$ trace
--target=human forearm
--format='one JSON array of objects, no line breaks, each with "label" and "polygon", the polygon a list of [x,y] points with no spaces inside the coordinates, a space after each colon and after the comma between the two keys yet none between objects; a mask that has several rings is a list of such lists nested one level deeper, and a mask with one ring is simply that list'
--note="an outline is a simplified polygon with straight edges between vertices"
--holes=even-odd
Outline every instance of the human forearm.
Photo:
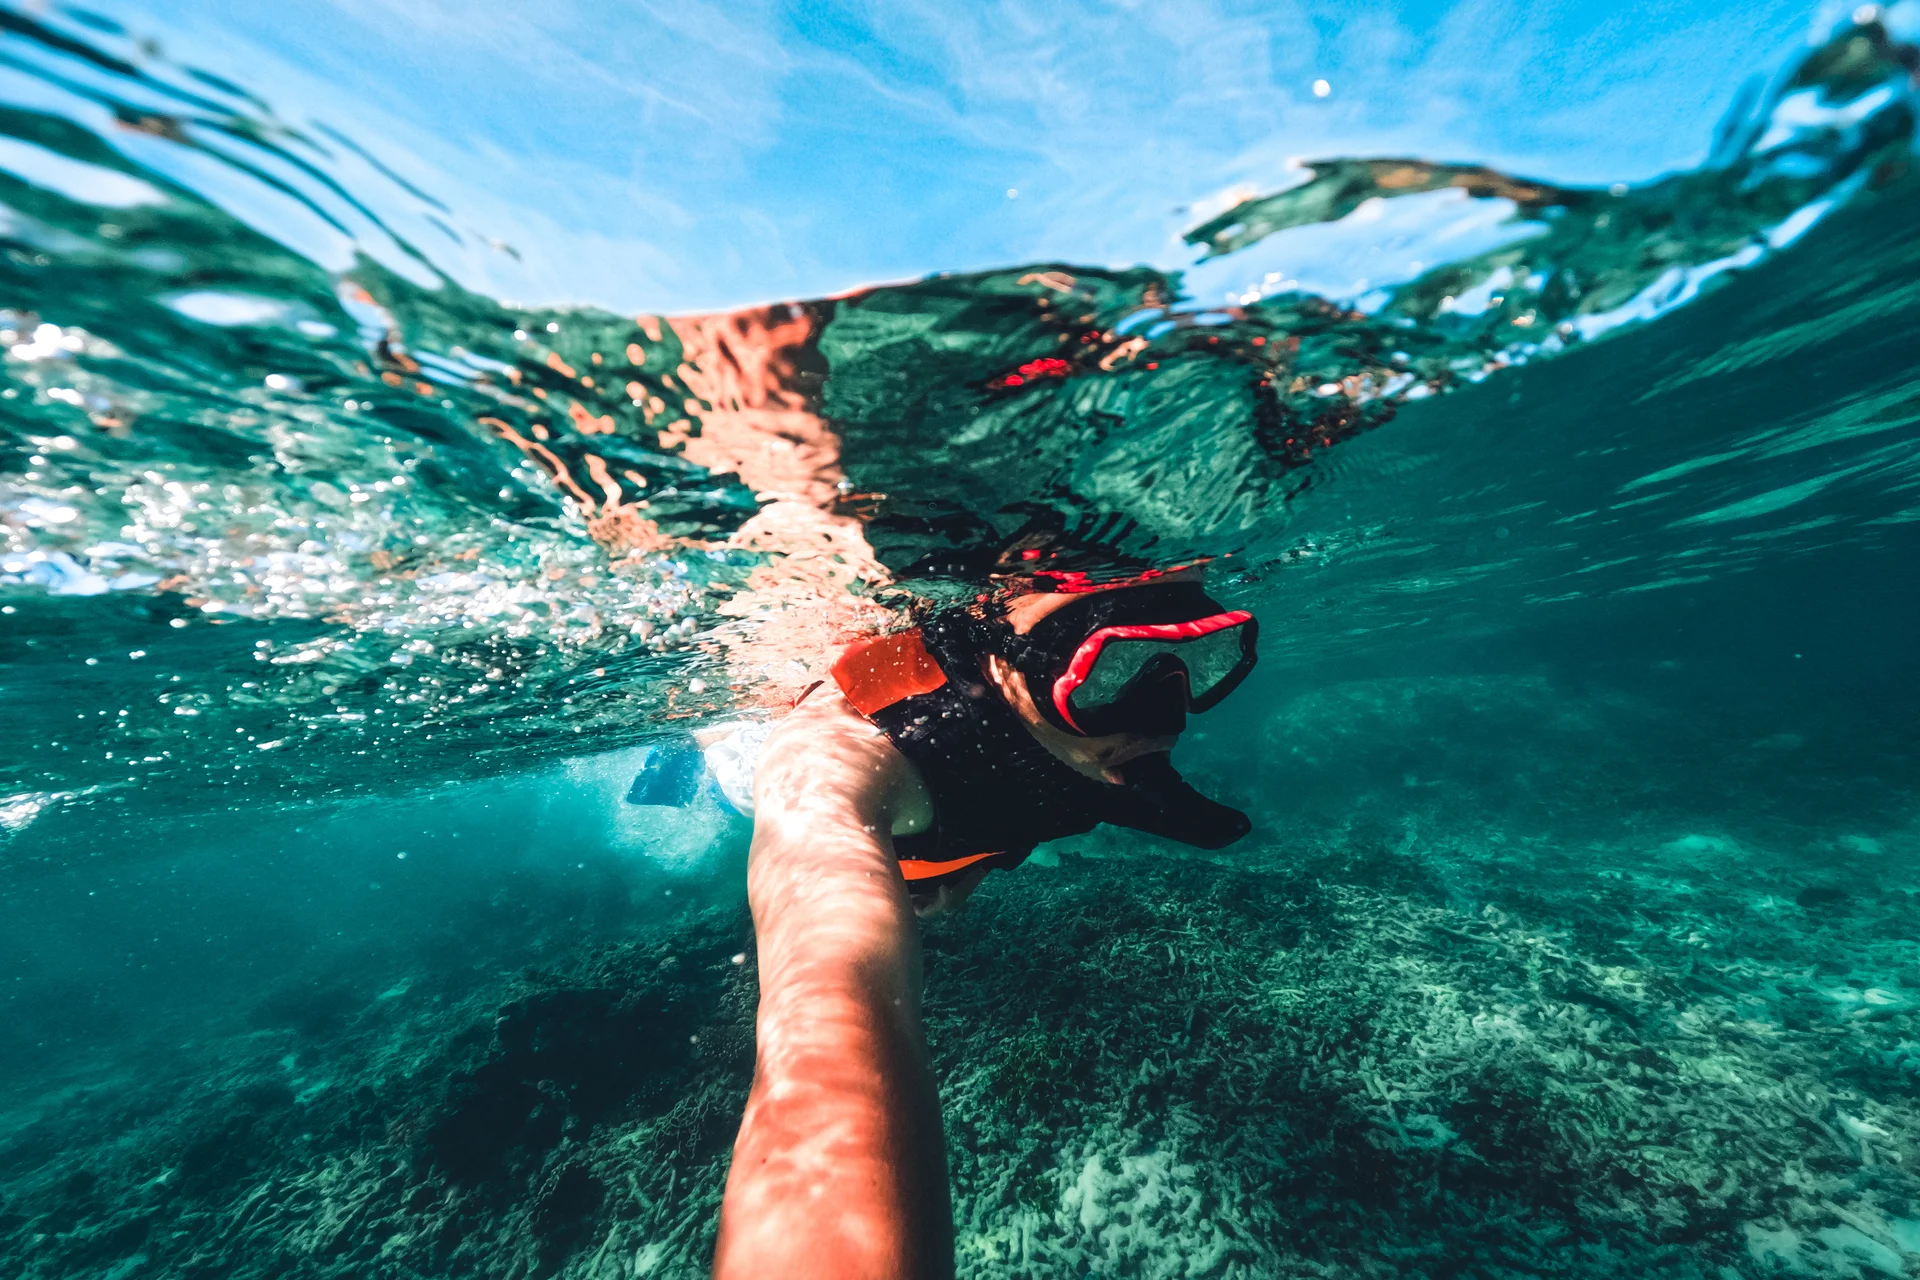
[{"label": "human forearm", "polygon": [[870,976],[853,969],[817,967],[768,993],[761,1004],[755,1081],[733,1156],[715,1268],[717,1277],[893,1278],[951,1275],[951,1251],[942,1139],[935,1092],[918,1029],[900,1015],[894,997],[879,994]]},{"label": "human forearm", "polygon": [[938,1106],[918,1020],[919,949],[910,907],[887,837],[881,773],[890,763],[868,736],[834,734],[833,720],[810,736],[794,726],[769,744],[770,763],[763,767],[749,875],[761,984],[755,1081],[734,1152],[714,1271],[720,1277],[911,1277],[951,1275],[951,1234]]}]

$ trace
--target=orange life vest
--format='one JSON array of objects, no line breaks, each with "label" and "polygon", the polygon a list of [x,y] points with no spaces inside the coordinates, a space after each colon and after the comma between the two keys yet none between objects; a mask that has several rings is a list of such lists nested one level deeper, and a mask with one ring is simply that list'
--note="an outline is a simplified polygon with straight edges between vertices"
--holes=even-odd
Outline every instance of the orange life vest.
[{"label": "orange life vest", "polygon": [[[948,676],[924,644],[921,632],[916,630],[855,641],[844,650],[830,668],[833,680],[857,712],[869,718],[903,700],[935,692],[948,683]],[[997,849],[940,861],[906,857],[897,859],[904,879],[919,888],[932,888],[931,882],[956,873],[978,863],[1005,856]]]}]

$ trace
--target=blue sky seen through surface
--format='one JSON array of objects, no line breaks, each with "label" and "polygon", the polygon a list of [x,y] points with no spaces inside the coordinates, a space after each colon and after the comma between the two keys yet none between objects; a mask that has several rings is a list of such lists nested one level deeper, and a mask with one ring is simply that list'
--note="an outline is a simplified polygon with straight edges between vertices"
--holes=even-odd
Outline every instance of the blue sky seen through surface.
[{"label": "blue sky seen through surface", "polygon": [[515,245],[523,262],[479,247],[433,254],[467,284],[515,301],[593,302],[625,310],[687,311],[834,292],[862,282],[1039,260],[1180,267],[1192,260],[1177,233],[1235,190],[1283,186],[1293,157],[1396,154],[1479,162],[1569,182],[1632,181],[1700,162],[1716,122],[1748,77],[1771,74],[1820,17],[1809,0],[1470,1],[1357,5],[1318,0],[1263,4],[1122,2],[805,4],[545,0],[537,5],[464,0],[130,0],[93,6],[160,40],[170,55],[248,85],[295,123],[317,118],[346,132],[455,208],[459,224]]}]

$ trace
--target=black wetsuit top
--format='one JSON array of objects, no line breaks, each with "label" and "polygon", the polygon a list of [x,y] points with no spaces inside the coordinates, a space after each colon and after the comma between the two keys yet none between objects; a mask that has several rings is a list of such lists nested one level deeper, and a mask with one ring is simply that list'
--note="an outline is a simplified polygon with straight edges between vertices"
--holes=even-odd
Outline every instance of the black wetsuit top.
[{"label": "black wetsuit top", "polygon": [[1240,838],[1252,825],[1243,814],[1205,798],[1179,777],[1166,754],[1143,757],[1123,766],[1124,786],[1097,781],[1074,770],[1035,739],[983,673],[981,651],[953,629],[928,629],[920,639],[946,679],[940,686],[863,712],[915,766],[931,794],[934,813],[929,831],[893,838],[900,859],[937,864],[994,852],[993,867],[1017,866],[1039,843],[1084,833],[1105,822],[1163,835],[1198,847],[1219,848]]},{"label": "black wetsuit top", "polygon": [[869,717],[921,774],[933,801],[933,825],[925,833],[894,837],[899,857],[940,863],[978,853],[996,852],[1008,855],[1003,865],[1016,865],[1039,843],[1090,831],[1105,819],[1109,786],[1078,773],[1041,746],[980,673],[959,677],[943,663],[949,681],[936,691],[903,699]]}]

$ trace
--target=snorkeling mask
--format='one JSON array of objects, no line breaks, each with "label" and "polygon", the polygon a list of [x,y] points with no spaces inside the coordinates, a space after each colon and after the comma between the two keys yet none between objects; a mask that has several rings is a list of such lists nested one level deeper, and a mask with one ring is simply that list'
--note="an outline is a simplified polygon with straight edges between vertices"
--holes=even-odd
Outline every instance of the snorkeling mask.
[{"label": "snorkeling mask", "polygon": [[1219,703],[1245,678],[1256,662],[1257,623],[1249,612],[1226,609],[1194,582],[1174,582],[1089,592],[1080,600],[1045,617],[1008,645],[1008,659],[1022,675],[1041,714],[1056,727],[1080,736],[1096,737],[1123,732],[1170,736],[1183,730],[1187,713],[1203,713]]}]

